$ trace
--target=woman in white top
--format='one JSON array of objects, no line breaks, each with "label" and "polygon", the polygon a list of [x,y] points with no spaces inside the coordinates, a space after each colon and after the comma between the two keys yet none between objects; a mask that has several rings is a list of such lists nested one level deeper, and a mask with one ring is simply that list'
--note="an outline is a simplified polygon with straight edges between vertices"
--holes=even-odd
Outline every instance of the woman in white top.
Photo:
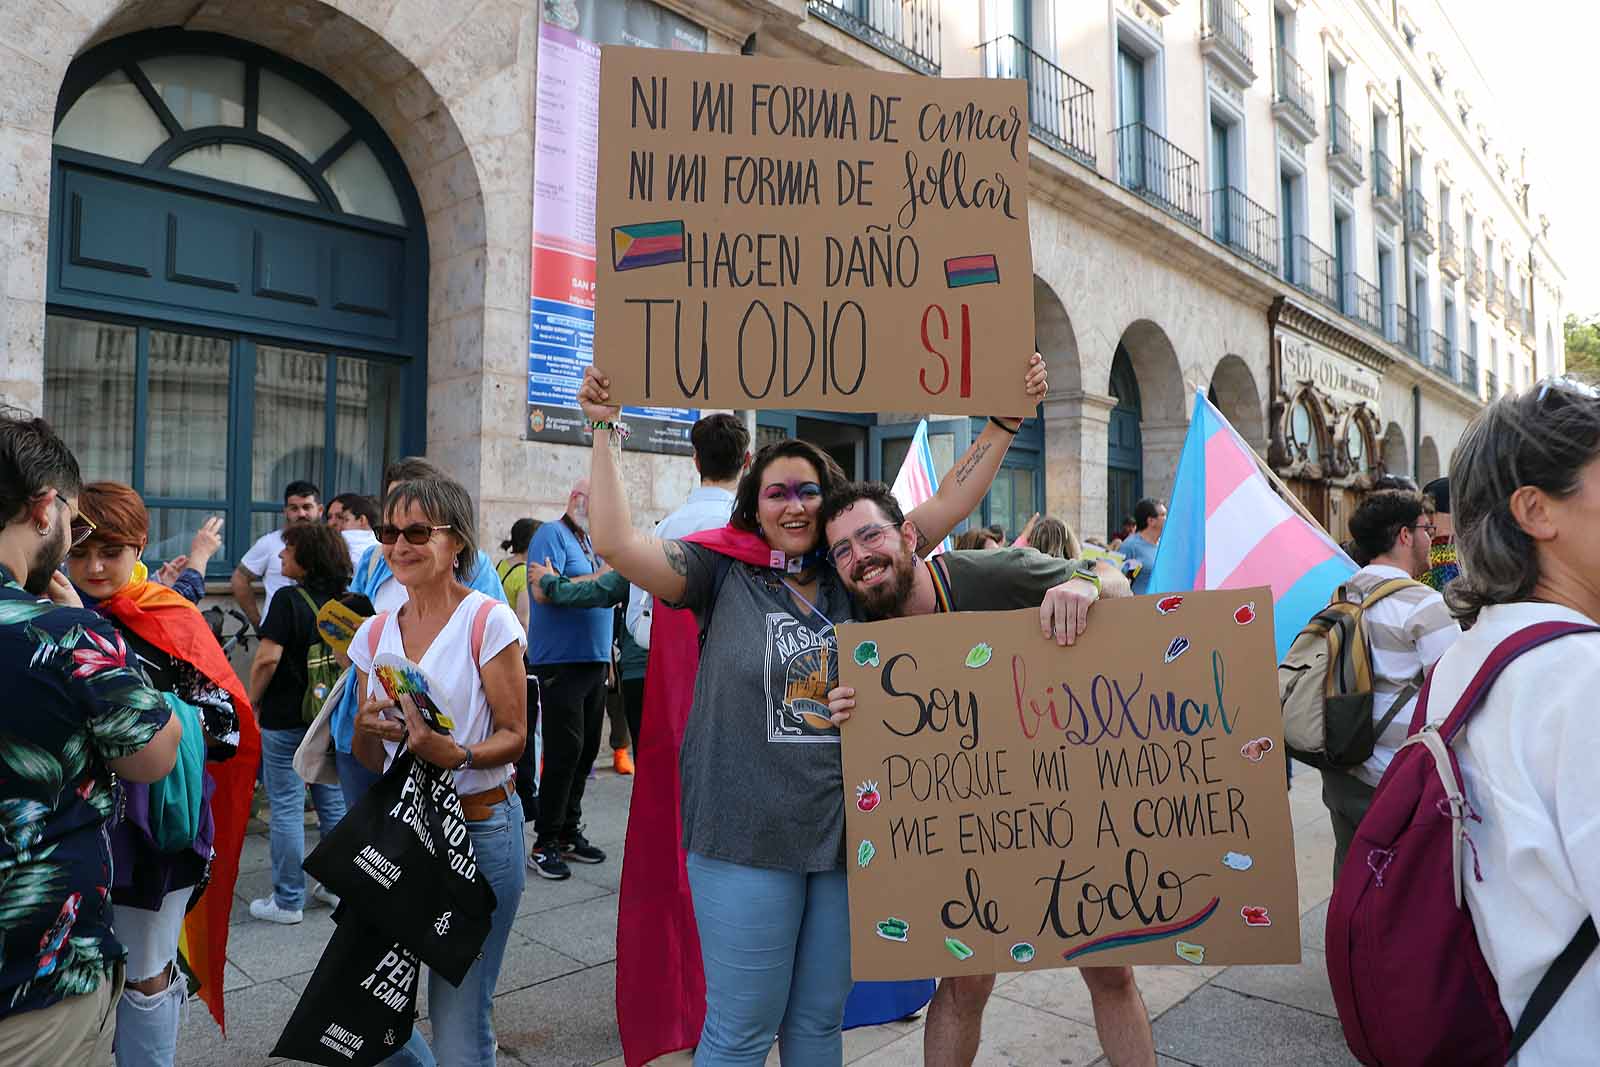
[{"label": "woman in white top", "polygon": [[[526,637],[509,607],[496,601],[487,611],[475,660],[473,654],[475,621],[490,598],[463,585],[462,573],[477,564],[472,503],[463,486],[441,475],[392,485],[384,506],[384,521],[376,531],[386,561],[409,596],[400,610],[369,619],[350,644],[350,656],[358,670],[357,691],[365,695],[355,722],[353,753],[369,770],[386,769],[404,743],[416,757],[453,770],[478,866],[488,878],[497,900],[488,941],[458,988],[434,973],[429,977],[432,1049],[418,1031],[386,1064],[463,1067],[496,1062],[491,1003],[511,927],[524,887],[523,813],[512,782],[511,766],[523,750],[526,732],[526,698],[522,649]],[[452,736],[431,731],[409,700],[398,709],[372,675],[371,626],[382,625],[376,651],[398,654],[423,668],[434,689],[430,694],[456,725]]]},{"label": "woman in white top", "polygon": [[[1578,634],[1549,642],[1518,657],[1505,669],[1455,744],[1468,800],[1482,821],[1467,824],[1481,876],[1463,878],[1478,939],[1508,1017],[1515,1026],[1541,977],[1587,917],[1600,917],[1600,774],[1595,774],[1596,693],[1600,693],[1600,634]],[[1436,724],[1448,715],[1483,662],[1501,641],[1529,625],[1555,620],[1593,626],[1600,618],[1600,396],[1564,380],[1550,380],[1520,396],[1501,399],[1475,419],[1457,448],[1450,471],[1460,575],[1444,592],[1456,614],[1474,625],[1436,662],[1427,717]],[[1519,1067],[1591,1066],[1600,1046],[1600,952],[1595,952],[1516,1057]]]}]

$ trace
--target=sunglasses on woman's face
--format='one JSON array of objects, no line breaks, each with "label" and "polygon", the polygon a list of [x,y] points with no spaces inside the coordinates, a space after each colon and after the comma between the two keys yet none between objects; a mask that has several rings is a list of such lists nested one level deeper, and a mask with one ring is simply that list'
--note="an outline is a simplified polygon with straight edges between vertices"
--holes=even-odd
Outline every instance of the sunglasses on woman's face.
[{"label": "sunglasses on woman's face", "polygon": [[390,524],[381,524],[374,529],[375,536],[380,543],[387,545],[395,544],[402,536],[408,543],[418,546],[426,545],[436,531],[453,529],[452,525],[431,525],[416,523],[401,527]]}]

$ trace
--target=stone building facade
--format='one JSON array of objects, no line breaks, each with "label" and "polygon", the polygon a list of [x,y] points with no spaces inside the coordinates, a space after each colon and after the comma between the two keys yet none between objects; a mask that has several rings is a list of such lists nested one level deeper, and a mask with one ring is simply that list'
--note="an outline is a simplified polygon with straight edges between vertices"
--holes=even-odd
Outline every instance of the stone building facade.
[{"label": "stone building facade", "polygon": [[[612,20],[622,34],[667,12],[702,32],[706,51],[797,57],[934,76],[1027,78],[1031,104],[1030,197],[1037,341],[1053,372],[1041,425],[1024,432],[979,519],[1014,527],[1036,510],[1059,514],[1085,533],[1102,533],[1141,496],[1168,493],[1195,394],[1206,393],[1333,529],[1379,469],[1431,477],[1485,397],[1560,369],[1561,284],[1520,152],[1472,111],[1488,90],[1469,81],[1470,61],[1446,48],[1435,5],[1356,0],[1186,0],[625,0],[19,0],[0,13],[0,238],[7,264],[0,314],[0,393],[61,423],[92,476],[132,480],[156,509],[152,554],[179,552],[200,514],[222,511],[231,521],[221,572],[274,517],[283,482],[304,475],[334,491],[373,488],[384,459],[423,450],[458,475],[480,502],[483,540],[493,543],[518,515],[554,516],[589,462],[585,448],[528,440],[531,251],[542,21]],[[798,432],[820,441],[859,475],[892,477],[907,444],[909,415],[755,414],[759,438]],[[624,467],[640,521],[658,518],[690,491],[694,471],[683,456],[640,452]],[[953,458],[975,433],[972,420],[932,417],[935,456]]]}]

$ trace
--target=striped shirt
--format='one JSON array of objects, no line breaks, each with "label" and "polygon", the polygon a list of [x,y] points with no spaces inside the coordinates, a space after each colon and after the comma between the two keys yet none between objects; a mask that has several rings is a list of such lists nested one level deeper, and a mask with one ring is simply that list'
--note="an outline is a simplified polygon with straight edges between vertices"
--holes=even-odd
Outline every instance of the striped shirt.
[{"label": "striped shirt", "polygon": [[[1439,592],[1421,584],[1394,592],[1363,614],[1363,627],[1371,649],[1374,675],[1373,719],[1380,722],[1405,690],[1421,684],[1421,675],[1462,635]],[[1375,787],[1407,735],[1416,697],[1414,688],[1403,707],[1376,742],[1372,756],[1353,772],[1362,782]],[[1386,581],[1411,577],[1399,568],[1376,564],[1362,568],[1346,582],[1346,598],[1357,603]]]}]

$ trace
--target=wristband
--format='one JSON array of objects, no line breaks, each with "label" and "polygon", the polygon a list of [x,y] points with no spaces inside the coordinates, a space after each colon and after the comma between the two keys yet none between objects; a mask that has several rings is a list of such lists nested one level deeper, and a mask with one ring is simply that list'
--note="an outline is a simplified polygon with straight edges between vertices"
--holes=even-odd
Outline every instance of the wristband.
[{"label": "wristband", "polygon": [[1090,582],[1095,587],[1098,597],[1102,591],[1101,578],[1094,568],[1089,566],[1081,566],[1075,569],[1068,580],[1081,579]]},{"label": "wristband", "polygon": [[610,430],[611,435],[619,444],[626,441],[630,434],[628,426],[620,420],[587,420],[589,429],[593,432],[602,429]]},{"label": "wristband", "polygon": [[1018,425],[1014,428],[1008,425],[995,416],[989,416],[989,421],[1009,434],[1015,436],[1020,432],[1023,420],[1019,420]]},{"label": "wristband", "polygon": [[453,769],[457,772],[473,768],[473,755],[469,747],[462,745],[464,755],[462,761]]}]

